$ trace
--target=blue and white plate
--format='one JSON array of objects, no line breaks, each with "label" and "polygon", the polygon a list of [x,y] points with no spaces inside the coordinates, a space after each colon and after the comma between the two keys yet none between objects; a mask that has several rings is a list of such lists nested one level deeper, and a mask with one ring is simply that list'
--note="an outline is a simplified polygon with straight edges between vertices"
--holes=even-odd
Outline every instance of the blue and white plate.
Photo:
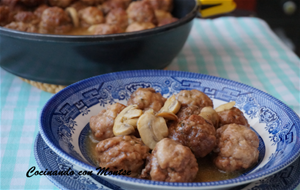
[{"label": "blue and white plate", "polygon": [[[300,182],[300,157],[295,162],[283,170],[273,175],[261,180],[242,186],[238,186],[230,190],[257,190],[261,189],[263,190],[267,189],[278,190],[293,190]],[[77,175],[73,176],[46,176],[51,182],[61,189],[84,190],[108,190],[112,189],[117,190],[123,189],[106,181],[95,175],[89,176],[80,176]],[[38,133],[36,138],[34,146],[34,150],[35,158],[39,167],[41,171],[45,171],[46,169],[49,171],[66,171],[70,168],[76,173],[81,170],[77,166],[72,164],[66,160],[60,157],[48,147],[44,141]]]},{"label": "blue and white plate", "polygon": [[118,102],[125,104],[132,93],[139,87],[151,87],[162,94],[167,97],[184,89],[197,89],[207,94],[213,101],[215,107],[230,101],[236,101],[236,107],[242,110],[252,128],[258,135],[260,139],[260,147],[259,164],[252,170],[236,178],[227,180],[211,182],[197,183],[173,183],[144,180],[121,176],[101,176],[106,180],[125,188],[148,189],[221,189],[234,187],[263,179],[280,171],[287,167],[299,157],[300,153],[300,119],[290,108],[280,101],[273,97],[257,89],[234,81],[206,75],[187,72],[155,70],[141,70],[139,71],[130,71],[107,74],[87,79],[74,84],[64,89],[52,97],[47,103],[43,109],[40,120],[40,133],[46,144],[56,153],[61,157],[71,163],[87,171],[92,171],[97,172],[91,160],[85,150],[85,138],[87,138],[88,125],[90,117],[97,114],[111,104]]}]

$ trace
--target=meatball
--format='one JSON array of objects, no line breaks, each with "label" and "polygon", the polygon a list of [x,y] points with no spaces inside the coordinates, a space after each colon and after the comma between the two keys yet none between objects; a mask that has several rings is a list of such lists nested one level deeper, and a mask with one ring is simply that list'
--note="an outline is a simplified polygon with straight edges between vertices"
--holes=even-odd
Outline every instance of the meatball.
[{"label": "meatball", "polygon": [[192,115],[199,115],[202,109],[202,108],[199,107],[194,105],[190,105],[192,106],[185,106],[181,107],[177,114],[179,121],[181,121],[185,119],[186,119]]},{"label": "meatball", "polygon": [[111,11],[107,14],[106,19],[106,23],[109,24],[113,25],[117,25],[121,28],[125,30],[128,25],[128,17],[126,11],[122,9],[115,9]]},{"label": "meatball", "polygon": [[100,35],[111,34],[122,33],[123,31],[118,25],[102,24],[97,24],[99,25],[94,25],[90,27],[89,27],[88,31],[93,33],[95,35]]},{"label": "meatball", "polygon": [[88,7],[79,11],[79,16],[82,28],[83,27],[88,27],[92,25],[104,23],[105,21],[105,19],[102,11],[95,7]]},{"label": "meatball", "polygon": [[198,158],[203,157],[210,153],[214,148],[216,144],[216,142],[215,129],[213,125],[205,120],[205,119],[198,115],[191,115],[190,117],[178,123],[174,122],[169,126],[169,137],[185,146],[189,147],[195,155],[197,159]]},{"label": "meatball", "polygon": [[187,106],[194,105],[202,108],[205,107],[213,107],[213,103],[211,99],[204,93],[198,90],[194,89],[192,90],[183,90],[179,92],[176,96],[178,101],[183,105],[181,106]]},{"label": "meatball", "polygon": [[37,14],[36,16],[33,12],[27,11],[21,11],[17,13],[14,17],[15,21],[20,22],[28,23],[37,24],[39,23],[39,18],[38,20]]},{"label": "meatball", "polygon": [[59,34],[63,33],[68,32],[72,29],[72,23],[71,19],[66,12],[62,9],[58,7],[49,7],[43,11],[41,18],[40,27],[40,33],[52,33]]},{"label": "meatball", "polygon": [[122,169],[127,171],[131,171],[130,177],[137,177],[143,169],[146,159],[149,154],[149,148],[143,144],[142,140],[133,136],[120,136],[116,137],[113,137],[99,142],[96,147],[96,153],[98,162],[100,167],[109,168],[110,171],[117,171]]},{"label": "meatball", "polygon": [[69,6],[72,7],[75,9],[76,9],[77,12],[80,11],[80,10],[85,8],[88,7],[87,5],[80,1],[77,1],[75,2]]},{"label": "meatball", "polygon": [[72,2],[74,0],[48,0],[48,1],[51,6],[55,6],[59,7],[64,8],[68,7]]},{"label": "meatball", "polygon": [[86,4],[91,6],[100,4],[105,0],[79,0],[82,2]]},{"label": "meatball", "polygon": [[166,100],[160,93],[156,93],[154,89],[152,88],[138,88],[131,96],[128,101],[127,104],[130,105],[136,105],[140,108],[138,109],[146,109],[151,108],[155,111],[157,112],[163,107],[164,103]]},{"label": "meatball", "polygon": [[44,3],[46,1],[44,0],[19,0],[17,1],[25,5],[26,6],[36,6]]},{"label": "meatball", "polygon": [[147,163],[145,169],[144,168],[140,177],[146,179],[157,181],[174,182],[192,182],[196,176],[198,170],[198,166],[196,158],[188,147],[184,146],[177,142],[169,138],[165,138],[158,142],[153,150],[151,155],[147,159]]},{"label": "meatball", "polygon": [[242,125],[234,124],[229,124],[223,126],[217,130],[217,147],[215,151],[218,155],[214,161],[215,165],[220,169],[227,172],[232,172],[234,171],[247,169],[254,165],[258,160],[259,153],[258,149],[259,143],[259,139],[255,132],[248,127]]},{"label": "meatball", "polygon": [[30,23],[16,22],[11,22],[11,23],[5,26],[5,28],[14,29],[12,30],[17,30],[25,32],[37,33],[38,31],[37,27],[34,25]]},{"label": "meatball", "polygon": [[113,129],[114,121],[117,116],[126,106],[123,106],[125,105],[119,103],[115,103],[115,104],[108,106],[106,110],[103,110],[98,113],[98,115],[90,117],[90,127],[93,134],[96,140],[103,140],[114,136],[113,131]]},{"label": "meatball", "polygon": [[8,6],[0,6],[0,26],[3,26],[11,22],[12,19],[9,17],[10,10]]},{"label": "meatball", "polygon": [[0,5],[5,5],[11,7],[13,7],[17,4],[19,0],[1,0],[0,3]]},{"label": "meatball", "polygon": [[173,5],[173,0],[142,0],[148,3],[156,10],[161,10],[169,12],[172,11]]},{"label": "meatball", "polygon": [[44,4],[39,6],[35,9],[34,14],[39,18],[41,18],[42,15],[45,9],[46,11],[46,9],[50,7]]},{"label": "meatball", "polygon": [[156,26],[152,23],[143,23],[133,22],[135,23],[131,23],[126,29],[126,32],[132,32],[145,30],[155,28]]},{"label": "meatball", "polygon": [[172,16],[170,12],[168,12],[161,10],[155,10],[155,15],[158,21],[158,22],[163,19],[168,18],[172,18]]},{"label": "meatball", "polygon": [[135,1],[130,4],[126,11],[127,11],[129,22],[130,23],[136,22],[145,23],[152,23],[156,25],[157,23],[157,21],[154,10],[149,4],[143,1]]},{"label": "meatball", "polygon": [[219,117],[220,120],[219,125],[220,127],[227,124],[231,124],[233,123],[250,127],[250,126],[247,120],[244,116],[243,112],[238,109],[239,108],[233,107],[231,109],[219,112],[216,113],[220,116]]},{"label": "meatball", "polygon": [[112,10],[117,9],[121,9],[126,10],[129,5],[129,3],[132,1],[130,0],[109,0],[105,1],[102,5],[99,5],[99,8],[105,13],[103,14],[107,14]]}]

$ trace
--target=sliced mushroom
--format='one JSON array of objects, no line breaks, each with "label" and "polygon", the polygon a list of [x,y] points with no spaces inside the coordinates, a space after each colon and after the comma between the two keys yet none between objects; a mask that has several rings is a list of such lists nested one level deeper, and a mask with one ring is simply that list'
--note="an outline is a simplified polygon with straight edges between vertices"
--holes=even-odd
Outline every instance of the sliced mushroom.
[{"label": "sliced mushroom", "polygon": [[216,111],[211,107],[204,107],[201,111],[199,115],[203,117],[204,119],[209,121],[216,127],[218,127],[219,123],[219,117]]},{"label": "sliced mushroom", "polygon": [[159,112],[173,112],[171,113],[176,114],[179,110],[181,108],[181,104],[180,102],[176,100],[176,96],[174,95],[172,95],[172,96],[168,98],[164,104],[164,105]]},{"label": "sliced mushroom", "polygon": [[175,113],[169,112],[160,112],[162,113],[157,113],[156,116],[158,117],[162,117],[168,120],[173,120],[178,121],[178,119],[177,115],[173,114]]},{"label": "sliced mushroom", "polygon": [[66,10],[66,11],[70,16],[75,27],[78,27],[79,25],[79,19],[78,14],[76,9],[72,7],[68,7]]},{"label": "sliced mushroom", "polygon": [[128,124],[136,128],[137,127],[137,123],[138,119],[129,119],[127,120],[126,120],[122,123],[127,124]]},{"label": "sliced mushroom", "polygon": [[165,119],[161,117],[156,117],[154,114],[153,110],[149,109],[151,110],[146,111],[143,115],[139,117],[137,124],[137,128],[141,137],[141,138],[145,145],[149,147],[151,149],[153,149],[158,142],[164,138],[168,136],[168,128]]},{"label": "sliced mushroom", "polygon": [[221,105],[214,110],[217,112],[219,112],[231,109],[233,106],[234,108],[234,106],[236,102],[234,101]]},{"label": "sliced mushroom", "polygon": [[124,135],[128,135],[135,132],[135,130],[137,126],[137,121],[138,117],[142,115],[143,111],[139,109],[137,105],[132,105],[128,106],[119,113],[115,120],[113,128],[113,132],[115,136]]},{"label": "sliced mushroom", "polygon": [[181,107],[181,103],[180,102],[176,100],[176,96],[174,95],[173,95],[167,99],[164,105],[157,114],[156,116],[160,117],[164,117],[165,119],[172,120],[178,120],[178,118],[175,114],[178,112]]}]

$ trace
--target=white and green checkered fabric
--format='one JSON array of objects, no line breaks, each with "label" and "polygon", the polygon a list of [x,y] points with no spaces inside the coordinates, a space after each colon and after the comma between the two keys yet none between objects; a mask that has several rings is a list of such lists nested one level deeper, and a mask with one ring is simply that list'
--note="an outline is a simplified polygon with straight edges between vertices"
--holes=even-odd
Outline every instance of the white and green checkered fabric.
[{"label": "white and green checkered fabric", "polygon": [[[264,21],[254,18],[242,18],[224,17],[219,19],[209,20],[205,20],[195,19],[193,28],[185,46],[181,52],[167,69],[187,71],[206,74],[225,78],[247,84],[266,92],[282,101],[300,115],[300,60],[295,54],[285,47],[281,41],[275,36]],[[40,90],[24,82],[17,77],[0,68],[1,80],[1,113],[0,117],[1,123],[1,189],[58,189],[45,177],[36,176],[31,178],[26,178],[26,172],[32,166],[37,166],[33,152],[33,146],[35,138],[38,132],[39,115],[42,108],[52,94]],[[300,190],[300,185],[296,189]]]}]

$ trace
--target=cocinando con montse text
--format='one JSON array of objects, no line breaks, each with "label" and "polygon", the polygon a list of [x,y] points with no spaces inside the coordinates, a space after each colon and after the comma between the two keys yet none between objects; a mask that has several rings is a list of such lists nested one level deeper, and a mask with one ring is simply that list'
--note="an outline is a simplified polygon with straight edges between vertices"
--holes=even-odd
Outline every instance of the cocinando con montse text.
[{"label": "cocinando con montse text", "polygon": [[[46,169],[43,171],[36,170],[36,168],[37,167],[33,166],[27,171],[26,176],[26,177],[31,178],[29,177],[46,175],[49,176],[71,176],[76,174],[81,175],[87,175],[91,176],[93,173],[93,171],[84,171],[86,170],[80,171],[74,171],[69,167],[66,171],[56,170],[53,171]],[[128,171],[121,169],[117,171],[113,171],[109,170],[109,166],[108,168],[103,167],[99,167],[95,169],[98,171],[96,175],[110,176],[112,175],[117,176],[121,175],[128,176],[131,174],[131,171]]]}]

